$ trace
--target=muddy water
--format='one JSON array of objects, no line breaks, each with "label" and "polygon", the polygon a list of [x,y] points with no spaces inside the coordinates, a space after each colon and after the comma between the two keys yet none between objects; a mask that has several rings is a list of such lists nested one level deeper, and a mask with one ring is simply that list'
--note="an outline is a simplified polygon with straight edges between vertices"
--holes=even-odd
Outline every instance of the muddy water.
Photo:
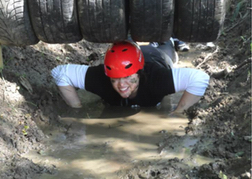
[{"label": "muddy water", "polygon": [[[197,142],[197,138],[192,137],[185,134],[185,128],[188,123],[188,119],[184,115],[177,116],[173,115],[169,115],[175,103],[180,97],[181,94],[177,94],[171,97],[166,97],[159,108],[150,108],[138,109],[109,107],[109,109],[103,108],[97,108],[94,114],[90,112],[95,109],[90,109],[89,114],[82,118],[80,114],[75,116],[72,114],[68,115],[62,113],[61,122],[67,127],[61,130],[52,128],[44,130],[48,137],[45,141],[46,150],[40,151],[33,151],[24,156],[33,160],[33,162],[48,166],[57,166],[57,171],[54,175],[44,174],[39,179],[56,179],[60,178],[64,179],[77,178],[95,178],[99,179],[104,178],[118,178],[118,174],[131,168],[138,163],[152,161],[165,161],[172,158],[183,158],[187,164],[195,166],[210,162],[210,160],[195,155],[191,160],[190,153],[191,146]],[[171,138],[172,142],[176,142],[176,146],[172,149],[166,148],[162,141],[167,136]]]},{"label": "muddy water", "polygon": [[[61,129],[53,128],[44,130],[48,137],[45,141],[46,149],[41,151],[33,151],[23,156],[39,164],[47,166],[54,166],[58,169],[53,175],[45,174],[40,177],[40,179],[70,179],[93,178],[102,179],[119,178],[119,174],[127,170],[140,163],[153,161],[157,161],[161,162],[176,157],[185,161],[185,163],[191,166],[197,166],[211,162],[211,160],[197,155],[192,157],[190,152],[192,147],[199,139],[185,134],[185,129],[188,124],[188,119],[182,115],[170,115],[170,113],[177,103],[182,94],[176,94],[165,98],[160,107],[150,108],[138,108],[134,109],[130,108],[106,107],[102,105],[97,97],[90,94],[85,94],[85,101],[83,109],[76,111],[62,111],[61,116],[61,122],[66,127]],[[183,66],[191,66],[189,60],[183,59]],[[168,143],[173,143],[172,147],[167,147]]]}]

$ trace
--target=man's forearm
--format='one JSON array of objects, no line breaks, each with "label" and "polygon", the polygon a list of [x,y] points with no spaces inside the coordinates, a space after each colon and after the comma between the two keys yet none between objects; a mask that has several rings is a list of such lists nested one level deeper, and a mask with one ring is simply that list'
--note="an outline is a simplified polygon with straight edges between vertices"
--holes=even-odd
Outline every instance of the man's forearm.
[{"label": "man's forearm", "polygon": [[185,91],[182,96],[179,102],[177,107],[174,112],[182,112],[187,109],[191,106],[196,103],[200,100],[201,96],[197,96],[190,93],[186,91]]},{"label": "man's forearm", "polygon": [[81,102],[77,94],[76,89],[72,86],[68,85],[70,86],[59,86],[59,89],[61,93],[62,97],[68,105],[74,108],[80,108],[82,107]]}]

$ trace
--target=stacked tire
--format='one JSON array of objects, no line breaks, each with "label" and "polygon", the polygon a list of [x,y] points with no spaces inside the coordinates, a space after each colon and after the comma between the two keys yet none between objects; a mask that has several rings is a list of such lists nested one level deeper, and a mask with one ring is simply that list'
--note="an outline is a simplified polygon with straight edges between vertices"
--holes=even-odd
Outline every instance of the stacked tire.
[{"label": "stacked tire", "polygon": [[26,2],[26,0],[0,0],[0,44],[13,45],[21,46],[24,45],[32,45],[38,43],[38,39],[33,30],[32,24],[31,24],[30,20],[30,16],[28,12],[28,6]]},{"label": "stacked tire", "polygon": [[173,35],[182,40],[189,42],[205,42],[217,40],[223,25],[226,9],[225,0],[124,0],[0,0],[0,44],[22,46],[33,45],[41,41],[48,43],[74,43],[84,39],[91,42],[102,43],[111,43],[124,40],[130,36],[134,41],[151,42],[163,42],[168,40]]},{"label": "stacked tire", "polygon": [[208,42],[216,40],[219,36],[223,27],[225,17],[227,2],[224,0],[176,0],[175,9],[174,35],[178,38],[184,41],[189,42]]}]

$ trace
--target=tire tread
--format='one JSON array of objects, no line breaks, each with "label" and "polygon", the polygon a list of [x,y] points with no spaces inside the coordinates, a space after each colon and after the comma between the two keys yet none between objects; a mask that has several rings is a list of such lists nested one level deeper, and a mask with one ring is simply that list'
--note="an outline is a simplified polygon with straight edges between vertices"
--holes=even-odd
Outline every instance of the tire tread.
[{"label": "tire tread", "polygon": [[0,0],[0,44],[9,45],[23,46],[28,45],[33,45],[37,43],[39,41],[36,36],[32,28],[28,14],[26,0]]}]

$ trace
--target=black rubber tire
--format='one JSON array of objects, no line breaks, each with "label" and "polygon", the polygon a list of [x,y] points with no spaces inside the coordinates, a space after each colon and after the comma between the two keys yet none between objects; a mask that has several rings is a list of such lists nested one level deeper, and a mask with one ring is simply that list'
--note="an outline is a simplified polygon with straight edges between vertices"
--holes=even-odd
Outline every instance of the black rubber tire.
[{"label": "black rubber tire", "polygon": [[27,6],[27,1],[25,0],[0,0],[0,44],[21,46],[32,45],[36,44],[40,40],[36,37],[31,25]]},{"label": "black rubber tire", "polygon": [[39,39],[47,43],[74,43],[80,41],[82,38],[78,21],[76,2],[75,0],[49,0],[51,1],[45,0],[28,0],[29,6],[30,15],[33,27],[36,34]]},{"label": "black rubber tire", "polygon": [[226,9],[226,4],[225,0],[176,0],[175,5],[175,12],[174,33],[175,37],[183,41],[190,42],[210,42],[216,40],[219,36],[223,27],[225,17]]},{"label": "black rubber tire", "polygon": [[79,0],[78,3],[79,23],[80,21],[81,31],[84,39],[91,42],[102,43],[111,43],[127,39],[128,27],[127,17],[126,12],[126,8],[125,0]]},{"label": "black rubber tire", "polygon": [[172,35],[174,18],[174,0],[130,0],[130,32],[131,36],[134,41],[145,42],[161,42],[168,41]]}]

